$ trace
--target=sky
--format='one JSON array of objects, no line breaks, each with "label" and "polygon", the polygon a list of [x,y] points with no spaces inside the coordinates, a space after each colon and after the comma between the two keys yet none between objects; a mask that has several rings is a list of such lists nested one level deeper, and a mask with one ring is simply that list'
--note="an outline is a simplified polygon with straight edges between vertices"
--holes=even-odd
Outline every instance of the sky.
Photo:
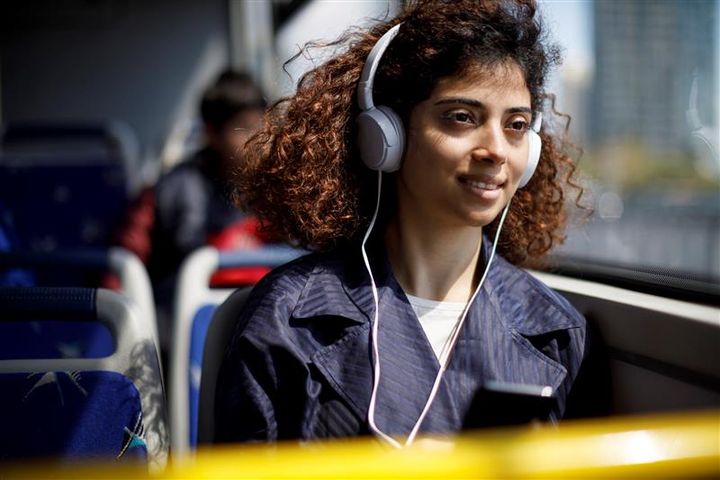
[{"label": "sky", "polygon": [[593,67],[593,43],[592,1],[584,0],[540,0],[540,8],[546,23],[551,33],[552,38],[561,45],[564,51],[564,63],[561,69],[578,74],[591,74]]}]

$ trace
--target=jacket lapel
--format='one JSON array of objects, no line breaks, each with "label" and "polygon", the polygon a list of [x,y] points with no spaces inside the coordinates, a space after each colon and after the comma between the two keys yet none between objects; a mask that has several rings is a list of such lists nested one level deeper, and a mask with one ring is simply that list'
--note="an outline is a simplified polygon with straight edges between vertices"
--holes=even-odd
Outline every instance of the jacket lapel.
[{"label": "jacket lapel", "polygon": [[[439,365],[430,345],[404,293],[392,274],[384,256],[373,264],[373,273],[376,278],[380,308],[378,344],[380,359],[380,377],[375,410],[375,422],[382,431],[390,435],[405,436],[410,433],[422,411],[432,388]],[[359,265],[363,274],[356,278],[348,277],[341,284],[352,305],[352,312],[332,312],[355,317],[361,312],[363,323],[348,330],[347,334],[337,341],[318,350],[311,359],[331,385],[353,408],[361,418],[367,419],[373,380],[372,353],[370,341],[370,322],[375,310],[371,287],[363,266]],[[454,409],[445,389],[441,389],[433,408],[446,412],[434,420],[423,423],[423,431],[427,425],[441,431],[448,429],[447,412]]]},{"label": "jacket lapel", "polygon": [[[559,387],[567,373],[562,365],[544,355],[531,344],[530,337],[567,326],[551,325],[524,327],[524,313],[502,301],[505,288],[512,288],[504,280],[502,269],[495,264],[472,306],[433,404],[420,431],[445,432],[458,430],[475,393],[485,380]],[[380,309],[379,322],[380,381],[375,412],[376,425],[385,433],[395,436],[407,436],[420,416],[430,393],[439,365],[430,345],[404,293],[394,277],[384,255],[377,255],[373,267],[378,289]],[[311,360],[330,385],[363,421],[367,420],[373,377],[370,337],[370,322],[375,308],[368,276],[363,263],[348,262],[344,269],[317,275],[303,293],[303,299],[294,312],[295,317],[342,317],[351,321],[351,326],[336,340],[318,349]],[[484,252],[486,259],[489,253],[486,246]]]},{"label": "jacket lapel", "polygon": [[493,282],[489,277],[486,285],[478,294],[471,307],[435,400],[422,426],[422,431],[439,432],[455,431],[461,428],[474,396],[485,381],[492,380],[498,382],[533,385],[551,386],[555,392],[566,377],[567,371],[562,365],[539,352],[525,335],[507,324],[506,317],[493,286]]},{"label": "jacket lapel", "polygon": [[322,319],[326,322],[351,324],[333,340],[318,348],[310,359],[329,385],[345,402],[362,422],[366,422],[369,401],[373,378],[369,344],[369,322],[373,301],[369,283],[365,280],[357,265],[348,266],[342,261],[325,261],[321,269],[314,270],[292,314],[294,319],[304,321]]},{"label": "jacket lapel", "polygon": [[467,412],[474,396],[483,383],[489,380],[506,383],[549,386],[555,391],[565,379],[567,371],[561,364],[549,358],[536,349],[529,339],[516,330],[508,327],[504,320],[505,314],[499,305],[490,283],[478,295],[467,319],[445,376],[447,387],[452,393],[457,409],[462,412]]}]

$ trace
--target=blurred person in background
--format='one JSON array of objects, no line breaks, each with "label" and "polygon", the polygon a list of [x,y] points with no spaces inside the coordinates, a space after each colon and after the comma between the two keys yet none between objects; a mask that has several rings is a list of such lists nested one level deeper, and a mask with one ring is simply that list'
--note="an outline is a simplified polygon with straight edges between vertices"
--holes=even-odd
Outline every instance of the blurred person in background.
[{"label": "blurred person in background", "polygon": [[266,100],[260,88],[247,73],[226,70],[219,74],[202,96],[199,107],[204,133],[204,144],[201,149],[162,176],[155,186],[144,190],[130,210],[124,225],[117,237],[118,244],[132,251],[147,264],[154,290],[161,341],[166,345],[170,334],[169,318],[171,314],[178,271],[186,256],[196,249],[206,245],[214,245],[221,249],[255,248],[263,242],[256,231],[256,221],[233,204],[229,180],[243,159],[243,147],[248,138],[261,126]]}]

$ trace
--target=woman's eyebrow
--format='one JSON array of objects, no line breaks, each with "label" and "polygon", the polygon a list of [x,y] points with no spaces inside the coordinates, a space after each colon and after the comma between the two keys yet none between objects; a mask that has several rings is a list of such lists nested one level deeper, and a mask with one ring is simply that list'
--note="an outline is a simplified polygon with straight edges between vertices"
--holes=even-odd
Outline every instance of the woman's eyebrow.
[{"label": "woman's eyebrow", "polygon": [[[435,102],[434,105],[453,104],[462,104],[474,107],[485,109],[487,108],[484,103],[476,99],[464,97],[451,97],[447,98],[443,98]],[[511,107],[506,110],[506,113],[524,113],[533,114],[532,110],[528,107]]]},{"label": "woman's eyebrow", "polygon": [[526,107],[513,107],[506,110],[506,113],[525,113],[532,114],[533,112],[530,108]]},{"label": "woman's eyebrow", "polygon": [[450,97],[448,98],[443,98],[437,101],[436,101],[434,105],[453,104],[464,104],[475,107],[485,108],[484,103],[478,100],[470,98],[464,97]]}]

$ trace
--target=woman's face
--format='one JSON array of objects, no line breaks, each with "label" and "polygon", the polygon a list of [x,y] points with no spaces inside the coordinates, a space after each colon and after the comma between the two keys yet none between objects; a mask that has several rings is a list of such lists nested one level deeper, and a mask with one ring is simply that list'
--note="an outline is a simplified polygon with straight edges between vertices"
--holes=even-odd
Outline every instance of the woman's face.
[{"label": "woman's face", "polygon": [[486,226],[497,216],[514,194],[527,162],[528,148],[527,132],[532,118],[530,94],[520,69],[516,64],[510,63],[499,67],[490,74],[479,69],[474,73],[441,79],[428,99],[415,106],[410,115],[408,133],[407,149],[398,178],[398,200],[402,215],[417,214],[424,224],[432,228],[439,226]]}]

